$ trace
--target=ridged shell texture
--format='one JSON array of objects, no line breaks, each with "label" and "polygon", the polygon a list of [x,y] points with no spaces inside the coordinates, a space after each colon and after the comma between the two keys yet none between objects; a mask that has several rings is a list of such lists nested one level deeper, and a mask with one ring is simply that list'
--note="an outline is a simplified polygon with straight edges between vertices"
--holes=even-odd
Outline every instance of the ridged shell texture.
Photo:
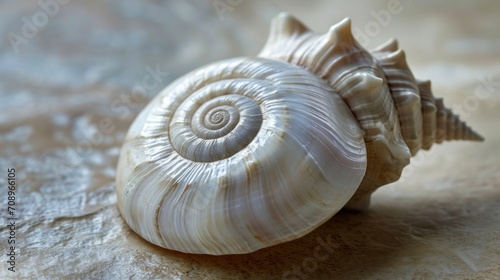
[{"label": "ridged shell texture", "polygon": [[362,208],[368,206],[370,194],[380,186],[397,180],[410,159],[419,149],[429,149],[433,143],[456,139],[483,140],[444,106],[442,99],[434,98],[428,81],[417,82],[406,64],[404,52],[398,49],[396,41],[392,40],[371,53],[359,46],[350,32],[350,21],[346,19],[335,25],[325,35],[316,35],[289,14],[280,14],[273,21],[268,41],[258,57],[238,58],[217,62],[200,68],[176,80],[156,96],[131,125],[120,154],[116,183],[119,209],[127,224],[146,240],[163,247],[183,252],[218,255],[247,253],[304,236],[330,218],[343,207]]}]

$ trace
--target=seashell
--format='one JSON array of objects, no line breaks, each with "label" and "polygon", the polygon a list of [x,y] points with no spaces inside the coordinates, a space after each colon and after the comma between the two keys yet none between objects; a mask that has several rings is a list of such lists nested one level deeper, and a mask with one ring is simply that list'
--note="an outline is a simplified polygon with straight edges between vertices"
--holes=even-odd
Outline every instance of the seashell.
[{"label": "seashell", "polygon": [[467,140],[482,141],[481,137],[445,108],[442,99],[432,97],[429,81],[416,81],[406,63],[404,51],[398,49],[396,40],[391,40],[372,52],[367,51],[356,42],[351,33],[349,18],[331,27],[327,34],[317,35],[292,16],[282,13],[273,20],[269,37],[258,57],[236,58],[217,62],[197,69],[176,80],[156,96],[138,116],[129,129],[120,154],[116,181],[119,210],[127,224],[143,238],[159,246],[183,252],[218,255],[247,253],[304,236],[329,219],[343,207],[362,209],[368,207],[370,194],[381,186],[397,180],[413,154],[445,140]]}]

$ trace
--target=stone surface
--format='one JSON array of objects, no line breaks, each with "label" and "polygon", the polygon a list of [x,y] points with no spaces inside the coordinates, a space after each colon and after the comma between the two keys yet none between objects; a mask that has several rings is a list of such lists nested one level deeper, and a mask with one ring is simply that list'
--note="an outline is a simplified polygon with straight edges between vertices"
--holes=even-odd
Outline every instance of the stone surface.
[{"label": "stone surface", "polygon": [[[4,1],[0,10],[0,139],[0,207],[3,219],[0,229],[0,279],[21,278],[53,279],[58,278],[120,279],[281,279],[498,279],[500,275],[500,132],[498,121],[500,117],[500,22],[498,1],[327,1],[304,2],[298,1],[124,1],[73,1],[44,8],[35,1]],[[159,248],[144,241],[127,227],[117,210],[114,181],[118,153],[127,128],[136,115],[158,91],[175,78],[196,67],[218,59],[255,54],[264,43],[271,17],[283,10],[289,11],[319,33],[346,16],[352,17],[355,34],[365,46],[372,48],[392,37],[398,37],[417,79],[432,79],[435,95],[445,97],[445,104],[450,107],[486,138],[484,143],[449,143],[434,146],[431,151],[419,153],[405,171],[401,180],[376,192],[370,210],[364,213],[342,212],[310,234],[298,240],[245,255],[216,257],[184,254]],[[16,273],[7,270],[7,168],[16,168],[18,188],[17,193]],[[233,3],[224,13],[213,3]],[[155,68],[162,72],[144,82]]]}]

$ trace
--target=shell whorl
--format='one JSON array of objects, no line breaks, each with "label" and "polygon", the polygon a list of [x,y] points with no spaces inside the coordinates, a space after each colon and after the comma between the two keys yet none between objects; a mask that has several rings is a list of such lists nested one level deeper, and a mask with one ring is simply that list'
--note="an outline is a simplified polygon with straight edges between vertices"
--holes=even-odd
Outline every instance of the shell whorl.
[{"label": "shell whorl", "polygon": [[[421,148],[428,149],[435,143],[440,143],[444,140],[462,140],[483,141],[482,137],[471,129],[448,109],[444,107],[442,99],[433,97],[430,87],[430,82],[417,82],[407,64],[404,51],[399,49],[397,40],[391,39],[372,52],[366,50],[352,37],[350,19],[346,18],[330,28],[328,32],[322,35],[316,34],[294,17],[286,13],[282,13],[273,20],[269,37],[259,56],[285,61],[306,68],[326,80],[334,90],[339,93],[354,114],[365,133],[365,142],[367,147],[368,161],[367,171],[362,183],[347,206],[353,208],[366,208],[369,204],[369,196],[378,187],[398,180],[404,167],[409,164],[411,156],[416,154]],[[364,77],[366,82],[360,82],[360,77]]]},{"label": "shell whorl", "polygon": [[[169,135],[172,146],[178,154],[187,159],[197,162],[210,162],[227,158],[237,153],[250,143],[256,136],[262,124],[262,112],[255,99],[261,94],[266,93],[266,89],[251,84],[252,80],[238,83],[213,83],[204,87],[184,101],[176,110],[169,125]],[[243,91],[252,92],[250,96],[235,94]]]},{"label": "shell whorl", "polygon": [[261,58],[238,58],[205,66],[182,77],[164,90],[144,109],[131,126],[120,155],[117,179],[118,204],[123,217],[133,230],[154,244],[183,252],[211,254],[237,254],[246,253],[303,236],[333,216],[352,196],[363,177],[366,167],[366,152],[362,132],[350,110],[339,96],[322,80],[312,73],[292,64]]}]

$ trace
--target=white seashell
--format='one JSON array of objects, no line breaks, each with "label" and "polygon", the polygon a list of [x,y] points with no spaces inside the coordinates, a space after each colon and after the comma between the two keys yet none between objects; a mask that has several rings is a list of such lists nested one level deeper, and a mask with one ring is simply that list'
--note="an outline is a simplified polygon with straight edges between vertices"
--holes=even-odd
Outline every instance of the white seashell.
[{"label": "white seashell", "polygon": [[406,64],[403,51],[397,50],[397,42],[392,40],[371,54],[360,46],[351,35],[349,19],[343,20],[324,35],[316,35],[301,23],[287,14],[280,14],[273,21],[268,41],[257,58],[239,58],[217,62],[198,69],[178,79],[156,96],[131,125],[120,155],[116,181],[119,210],[129,226],[146,240],[163,247],[183,252],[219,255],[246,253],[301,237],[322,224],[343,207],[362,208],[368,206],[370,194],[380,186],[397,180],[410,159],[420,148],[429,149],[432,143],[455,139],[478,140],[482,139],[442,105],[442,100],[432,97],[429,82],[417,82]]}]

